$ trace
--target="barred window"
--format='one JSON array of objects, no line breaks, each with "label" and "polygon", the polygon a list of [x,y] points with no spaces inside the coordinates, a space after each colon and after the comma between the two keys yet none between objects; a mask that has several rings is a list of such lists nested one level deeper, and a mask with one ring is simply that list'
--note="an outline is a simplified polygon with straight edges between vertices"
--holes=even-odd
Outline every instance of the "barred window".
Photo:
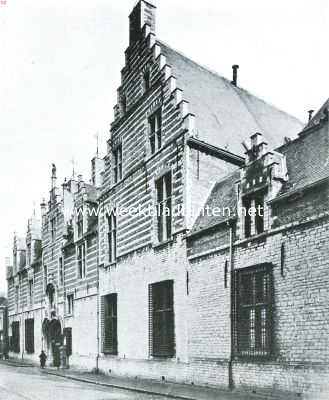
[{"label": "barred window", "polygon": [[65,340],[66,348],[66,354],[67,356],[71,356],[72,354],[72,328],[68,327],[67,327],[63,329],[63,336]]},{"label": "barred window", "polygon": [[111,354],[116,355],[118,351],[117,344],[117,294],[112,294],[108,295],[102,297],[103,314],[103,338],[102,349],[103,353]]},{"label": "barred window", "polygon": [[151,152],[152,154],[156,152],[157,150],[161,148],[162,144],[162,135],[161,131],[162,119],[161,109],[159,109],[159,110],[149,117],[148,124],[149,122],[149,133]]},{"label": "barred window", "polygon": [[110,263],[115,261],[116,260],[117,240],[116,241],[117,234],[116,236],[117,231],[116,216],[113,212],[111,214],[107,216],[108,226],[108,255],[109,261]]},{"label": "barred window", "polygon": [[235,293],[236,305],[235,310],[236,314],[235,319],[235,351],[237,355],[251,357],[261,357],[271,355],[272,349],[272,308],[273,304],[272,273],[272,268],[271,264],[263,264],[258,266],[235,271]]},{"label": "barred window", "polygon": [[168,173],[156,181],[156,198],[157,208],[156,206],[157,214],[157,225],[158,241],[161,242],[170,239],[172,231],[172,196],[171,177],[171,173]]},{"label": "barred window", "polygon": [[26,352],[30,354],[34,353],[34,319],[26,319],[25,322],[25,348]]},{"label": "barred window", "polygon": [[113,172],[114,184],[121,180],[122,178],[122,144],[121,144],[117,146],[113,152]]},{"label": "barred window", "polygon": [[86,274],[86,263],[85,244],[83,243],[77,246],[77,255],[78,271],[78,275],[80,279],[81,279],[85,278]]},{"label": "barred window", "polygon": [[158,357],[175,357],[175,342],[174,319],[173,290],[173,280],[169,280],[149,285],[149,331],[150,355]]},{"label": "barred window", "polygon": [[16,321],[12,322],[12,331],[11,346],[11,350],[16,353],[19,353],[20,351],[20,325],[19,321]]}]

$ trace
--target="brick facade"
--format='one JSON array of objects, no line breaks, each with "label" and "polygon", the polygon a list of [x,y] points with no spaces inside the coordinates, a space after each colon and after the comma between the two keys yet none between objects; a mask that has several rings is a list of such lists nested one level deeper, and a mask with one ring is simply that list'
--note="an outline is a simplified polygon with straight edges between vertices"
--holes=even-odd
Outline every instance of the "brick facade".
[{"label": "brick facade", "polygon": [[[57,347],[65,341],[63,332],[72,331],[72,353],[69,358],[71,367],[100,370],[108,374],[125,375],[251,391],[277,391],[301,393],[325,389],[319,384],[327,376],[329,324],[327,314],[328,196],[327,171],[324,147],[328,148],[327,126],[320,122],[305,128],[298,138],[278,148],[287,132],[297,134],[301,129],[299,122],[183,56],[155,37],[155,7],[145,1],[139,1],[130,16],[130,40],[125,56],[107,151],[104,160],[96,156],[92,161],[92,185],[73,177],[58,189],[54,165],[52,172],[50,197],[47,205],[43,203],[41,225],[33,216],[25,239],[14,238],[14,266],[8,273],[9,332],[12,343],[10,355],[36,359],[42,347],[47,351],[50,362],[55,362]],[[34,319],[34,354],[25,354],[25,319]],[[246,219],[239,211],[247,201],[251,207],[262,201],[264,217]],[[233,215],[208,217],[199,210],[205,206],[228,206]],[[148,212],[169,203],[174,214],[168,220]],[[246,296],[254,299],[246,305],[241,293],[247,287],[248,275],[244,280],[239,277],[249,270],[253,288]],[[244,155],[237,150],[237,143],[246,132],[253,135]],[[168,292],[162,288],[154,301],[154,286],[167,281]],[[270,133],[270,144],[256,131],[261,126]],[[321,157],[307,150],[316,142],[321,148]],[[160,328],[174,336],[174,344],[158,333]],[[97,210],[97,214],[71,212],[79,210]],[[19,332],[18,344],[13,339],[12,329]],[[50,330],[59,326],[60,336]],[[136,209],[132,215],[122,210]],[[243,306],[250,307],[244,315]],[[248,322],[243,328],[241,318]],[[161,356],[157,355],[154,347],[160,350]]]}]

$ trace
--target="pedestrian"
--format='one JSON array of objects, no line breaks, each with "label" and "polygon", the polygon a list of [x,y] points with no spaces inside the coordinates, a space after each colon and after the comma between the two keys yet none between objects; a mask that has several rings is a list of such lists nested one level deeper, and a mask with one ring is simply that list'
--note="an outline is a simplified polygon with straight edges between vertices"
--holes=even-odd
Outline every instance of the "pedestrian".
[{"label": "pedestrian", "polygon": [[44,369],[46,362],[47,357],[44,351],[45,350],[42,350],[39,356],[40,362],[40,366],[43,370]]}]

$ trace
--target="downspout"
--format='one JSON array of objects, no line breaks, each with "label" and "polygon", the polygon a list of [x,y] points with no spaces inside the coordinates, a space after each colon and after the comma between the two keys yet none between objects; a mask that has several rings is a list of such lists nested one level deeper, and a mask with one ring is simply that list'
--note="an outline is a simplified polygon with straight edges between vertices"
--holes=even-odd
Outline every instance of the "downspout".
[{"label": "downspout", "polygon": [[[100,322],[99,317],[100,313],[99,306],[99,296],[100,292],[99,285],[99,253],[100,249],[99,232],[99,214],[98,216],[98,228],[96,233],[97,247],[97,260],[96,264],[97,268],[97,279],[96,277],[97,283],[96,281],[97,289],[97,333],[96,331],[97,339],[97,346],[96,367],[96,372],[98,375],[99,371],[100,345],[100,331],[99,326]],[[104,207],[104,201],[103,203],[103,209]]]},{"label": "downspout", "polygon": [[228,366],[228,379],[229,389],[232,390],[234,389],[233,370],[234,345],[234,314],[233,310],[234,304],[234,273],[233,250],[233,222],[229,220],[229,253],[230,275],[229,285],[230,295],[230,354]]}]

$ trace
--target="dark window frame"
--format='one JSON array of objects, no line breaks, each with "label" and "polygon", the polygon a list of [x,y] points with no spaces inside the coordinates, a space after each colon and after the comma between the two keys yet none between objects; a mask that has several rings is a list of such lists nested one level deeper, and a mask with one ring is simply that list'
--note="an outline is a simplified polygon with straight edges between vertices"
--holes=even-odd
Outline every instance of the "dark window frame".
[{"label": "dark window frame", "polygon": [[59,265],[59,283],[62,287],[64,283],[64,257],[62,256],[60,256],[58,261]]},{"label": "dark window frame", "polygon": [[[256,235],[263,233],[265,229],[264,219],[265,201],[265,191],[260,191],[243,197],[243,206],[245,210],[244,221],[244,237],[247,238],[251,237],[253,234]],[[255,211],[255,215],[250,215],[249,210],[254,207],[253,211]],[[262,210],[262,216],[258,212],[258,206],[260,206]],[[254,233],[252,233],[252,225],[254,225]]]},{"label": "dark window frame", "polygon": [[149,131],[149,135],[151,154],[153,154],[159,150],[162,146],[163,142],[162,133],[162,112],[161,108],[157,109],[153,114],[149,116],[148,121]]},{"label": "dark window frame", "polygon": [[66,315],[72,316],[74,313],[74,295],[75,294],[71,293],[66,296],[67,306],[67,310]]},{"label": "dark window frame", "polygon": [[77,258],[78,274],[78,278],[81,279],[85,279],[86,277],[86,246],[84,242],[77,245]]},{"label": "dark window frame", "polygon": [[84,226],[83,222],[83,210],[81,207],[78,211],[77,222],[77,237],[80,238],[83,236],[83,230]]},{"label": "dark window frame", "polygon": [[11,350],[15,353],[20,353],[20,322],[18,321],[13,321],[11,327],[12,332],[11,341]]},{"label": "dark window frame", "polygon": [[171,239],[172,235],[172,177],[171,170],[156,180],[155,184],[156,190],[156,206],[157,228],[157,238],[159,244],[163,242]]},{"label": "dark window frame", "polygon": [[146,68],[143,73],[142,78],[143,76],[143,86],[144,92],[146,92],[150,89],[151,85],[151,78],[150,69],[148,68]]},{"label": "dark window frame", "polygon": [[25,349],[28,354],[32,354],[35,352],[34,337],[34,319],[32,318],[30,318],[25,320]]},{"label": "dark window frame", "polygon": [[176,356],[175,333],[174,299],[174,284],[173,280],[168,280],[159,282],[149,285],[149,338],[150,356],[164,358],[172,358]]},{"label": "dark window frame", "polygon": [[28,282],[29,303],[30,306],[32,306],[34,302],[34,281],[33,279],[29,279]]},{"label": "dark window frame", "polygon": [[273,279],[273,271],[272,264],[268,263],[263,263],[252,267],[244,268],[234,271],[234,308],[233,312],[234,316],[234,355],[240,358],[257,359],[272,358],[274,353],[273,342],[273,316],[274,302]]},{"label": "dark window frame", "polygon": [[115,184],[122,180],[122,143],[118,144],[113,150],[113,158],[112,156],[113,162],[113,180],[114,184]]},{"label": "dark window frame", "polygon": [[118,353],[118,347],[117,324],[117,293],[111,293],[103,297],[103,324],[102,351],[104,354],[117,355]]},{"label": "dark window frame", "polygon": [[111,263],[116,261],[117,249],[117,221],[116,216],[114,212],[113,212],[107,216],[108,230],[108,261]]},{"label": "dark window frame", "polygon": [[63,337],[65,338],[66,350],[66,354],[67,356],[71,356],[72,354],[72,328],[70,327],[66,327],[64,328],[63,329]]}]

